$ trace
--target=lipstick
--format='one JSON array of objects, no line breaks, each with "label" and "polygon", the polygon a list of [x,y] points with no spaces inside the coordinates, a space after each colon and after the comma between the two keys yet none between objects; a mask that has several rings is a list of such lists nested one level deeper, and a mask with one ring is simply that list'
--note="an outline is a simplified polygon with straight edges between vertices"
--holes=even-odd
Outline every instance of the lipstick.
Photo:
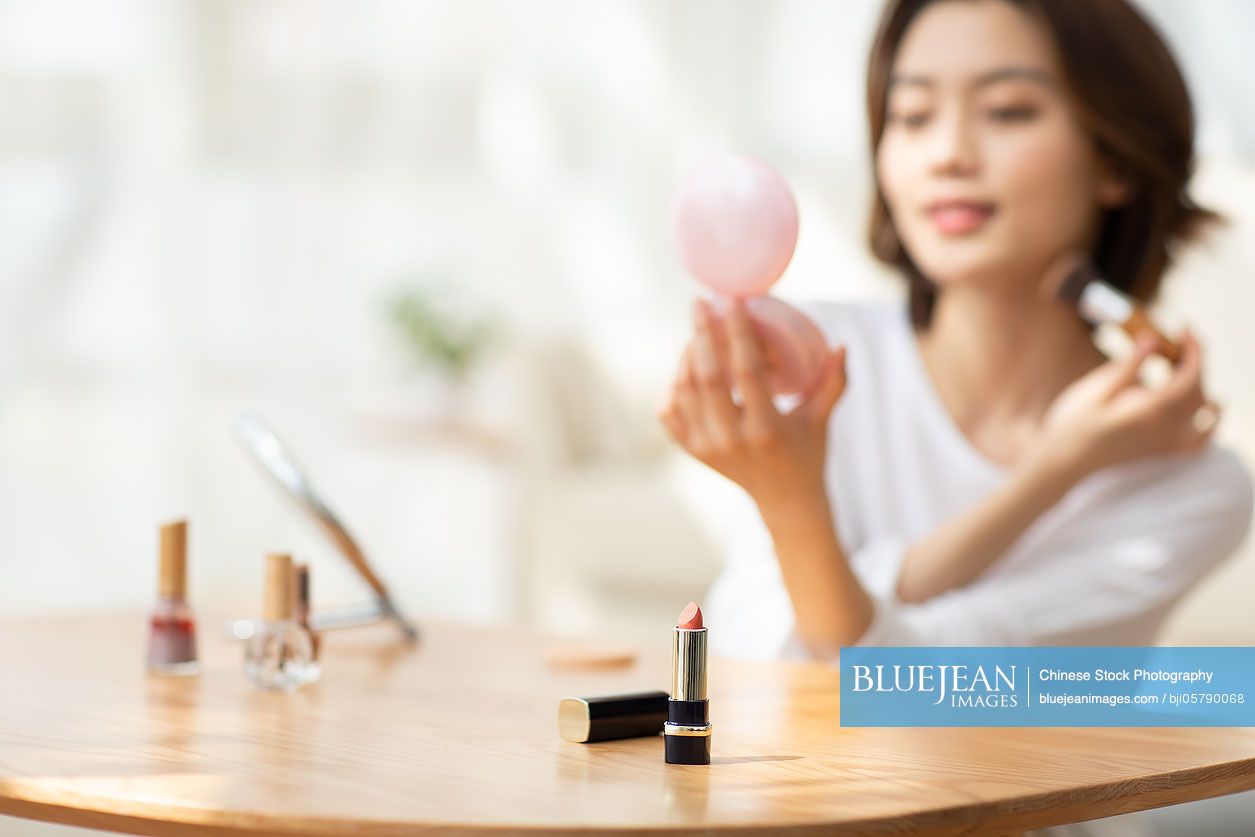
[{"label": "lipstick", "polygon": [[712,726],[709,720],[709,702],[707,698],[707,630],[704,626],[700,607],[693,601],[682,610],[673,633],[673,665],[671,694],[667,706],[667,720],[663,726],[666,763],[702,765],[710,764]]},{"label": "lipstick", "polygon": [[1153,335],[1157,342],[1156,351],[1170,362],[1177,363],[1181,356],[1181,345],[1167,337],[1152,323],[1145,307],[1104,280],[1089,259],[1080,259],[1068,266],[1055,290],[1056,298],[1074,307],[1083,319],[1095,326],[1115,324],[1135,340],[1146,334]]}]

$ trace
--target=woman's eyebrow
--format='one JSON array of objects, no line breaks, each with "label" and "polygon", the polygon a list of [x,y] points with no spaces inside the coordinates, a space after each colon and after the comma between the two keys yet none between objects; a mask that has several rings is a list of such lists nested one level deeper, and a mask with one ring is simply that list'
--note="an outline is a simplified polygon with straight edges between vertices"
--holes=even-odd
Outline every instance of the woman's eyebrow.
[{"label": "woman's eyebrow", "polygon": [[[1035,67],[1012,65],[993,69],[977,76],[969,85],[977,88],[1001,81],[1019,79],[1038,82],[1046,86],[1054,86],[1054,78],[1047,72]],[[923,74],[904,74],[896,73],[890,76],[888,88],[892,89],[897,86],[919,86],[929,88],[936,87],[936,82],[933,77]]]}]

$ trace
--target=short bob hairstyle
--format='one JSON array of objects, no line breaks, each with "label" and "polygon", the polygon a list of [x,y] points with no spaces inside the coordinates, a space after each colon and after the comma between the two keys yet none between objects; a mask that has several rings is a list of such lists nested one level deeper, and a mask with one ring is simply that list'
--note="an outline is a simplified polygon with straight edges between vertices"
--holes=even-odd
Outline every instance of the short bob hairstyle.
[{"label": "short bob hairstyle", "polygon": [[[1194,122],[1190,95],[1174,58],[1156,30],[1125,0],[996,0],[1010,3],[1040,22],[1056,44],[1066,86],[1097,149],[1132,185],[1130,202],[1106,211],[1091,259],[1110,282],[1146,303],[1154,298],[1177,247],[1194,239],[1221,216],[1194,203],[1186,190],[1193,171]],[[890,75],[900,42],[915,16],[932,2],[975,2],[979,0],[889,0],[882,14],[870,55],[867,82],[867,103],[873,160],[884,132]],[[872,253],[881,261],[899,269],[908,278],[911,320],[917,329],[928,328],[938,289],[916,268],[897,234],[878,183],[870,221],[869,237]]]}]

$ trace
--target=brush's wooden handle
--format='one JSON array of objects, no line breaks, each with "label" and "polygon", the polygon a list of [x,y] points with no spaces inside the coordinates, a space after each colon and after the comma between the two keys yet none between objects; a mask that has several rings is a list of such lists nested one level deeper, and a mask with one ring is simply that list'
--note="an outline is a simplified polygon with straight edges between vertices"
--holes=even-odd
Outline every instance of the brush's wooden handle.
[{"label": "brush's wooden handle", "polygon": [[1182,348],[1181,344],[1167,337],[1153,324],[1143,308],[1135,307],[1130,317],[1123,325],[1123,329],[1136,341],[1143,334],[1153,334],[1159,343],[1156,352],[1175,365],[1180,361],[1182,354]]}]

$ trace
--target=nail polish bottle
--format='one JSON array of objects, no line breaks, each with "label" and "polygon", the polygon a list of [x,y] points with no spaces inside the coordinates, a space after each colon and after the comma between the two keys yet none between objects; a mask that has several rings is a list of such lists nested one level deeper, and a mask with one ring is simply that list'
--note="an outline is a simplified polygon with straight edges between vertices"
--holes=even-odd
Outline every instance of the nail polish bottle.
[{"label": "nail polish bottle", "polygon": [[300,563],[295,566],[296,604],[295,616],[298,623],[310,633],[312,644],[312,657],[315,662],[319,660],[321,639],[320,634],[312,629],[309,622],[309,616],[311,607],[310,570],[308,563]]},{"label": "nail polish bottle", "polygon": [[184,676],[196,674],[199,670],[196,646],[194,617],[186,599],[187,553],[187,521],[180,520],[161,526],[159,538],[158,600],[151,614],[147,651],[147,667],[150,672],[163,675]]},{"label": "nail polish bottle", "polygon": [[269,554],[266,560],[266,570],[263,619],[246,647],[245,674],[258,688],[293,690],[318,679],[320,670],[313,658],[313,642],[309,631],[295,619],[295,576],[291,556],[286,554]]}]

